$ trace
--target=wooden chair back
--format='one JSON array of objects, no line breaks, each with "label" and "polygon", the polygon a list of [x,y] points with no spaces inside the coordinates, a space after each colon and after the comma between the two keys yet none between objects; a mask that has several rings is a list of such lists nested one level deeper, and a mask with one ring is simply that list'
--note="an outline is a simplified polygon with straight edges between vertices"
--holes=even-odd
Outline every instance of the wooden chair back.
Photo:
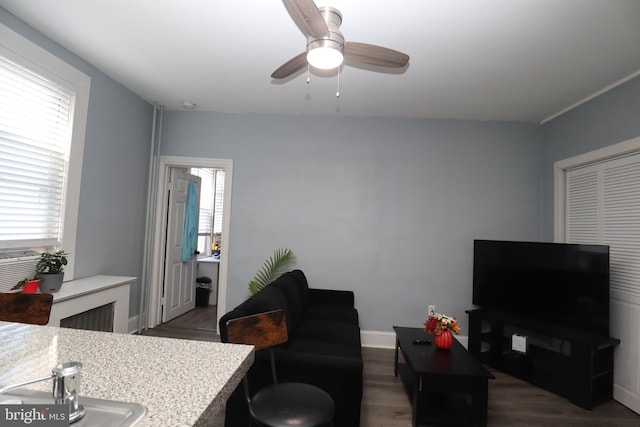
[{"label": "wooden chair back", "polygon": [[50,314],[53,301],[53,294],[34,294],[12,293],[0,293],[0,321],[4,321],[33,324],[38,325],[46,325],[49,321]]},{"label": "wooden chair back", "polygon": [[282,310],[273,310],[275,311],[265,312],[229,320],[227,323],[227,328],[228,342],[232,343],[254,345],[256,350],[261,350],[287,342],[288,338],[285,312]]}]

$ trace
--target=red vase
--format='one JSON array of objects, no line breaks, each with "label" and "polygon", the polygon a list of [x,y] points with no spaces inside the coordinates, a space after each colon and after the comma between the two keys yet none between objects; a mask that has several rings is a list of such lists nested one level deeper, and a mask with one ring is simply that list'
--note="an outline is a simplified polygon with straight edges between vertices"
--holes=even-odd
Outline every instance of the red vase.
[{"label": "red vase", "polygon": [[435,335],[434,340],[434,342],[437,348],[445,350],[449,350],[453,345],[453,337],[450,331],[444,331],[443,333],[439,335]]}]

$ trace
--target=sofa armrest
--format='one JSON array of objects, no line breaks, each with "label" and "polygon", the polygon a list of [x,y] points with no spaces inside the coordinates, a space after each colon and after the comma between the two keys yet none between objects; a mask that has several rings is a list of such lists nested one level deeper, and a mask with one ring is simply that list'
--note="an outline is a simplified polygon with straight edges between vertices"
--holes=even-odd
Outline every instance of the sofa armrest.
[{"label": "sofa armrest", "polygon": [[309,297],[309,305],[333,305],[354,307],[354,291],[337,290],[317,289],[310,288],[308,293]]}]

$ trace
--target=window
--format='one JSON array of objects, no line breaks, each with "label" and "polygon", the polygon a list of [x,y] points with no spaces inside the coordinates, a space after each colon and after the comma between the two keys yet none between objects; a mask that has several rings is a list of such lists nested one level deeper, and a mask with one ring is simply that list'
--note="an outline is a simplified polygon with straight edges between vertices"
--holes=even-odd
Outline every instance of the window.
[{"label": "window", "polygon": [[[223,205],[224,195],[225,170],[216,170],[215,179],[214,213],[213,220],[213,234],[219,236],[222,232]],[[218,246],[221,244],[218,240]]]},{"label": "window", "polygon": [[191,168],[191,174],[201,177],[201,185],[198,233],[198,250],[202,256],[210,256],[212,253],[212,249],[214,242],[219,248],[222,229],[223,198],[224,194],[224,170],[201,168]]},{"label": "window", "polygon": [[10,253],[29,253],[28,250],[63,249],[70,254],[69,264],[65,269],[65,281],[73,278],[75,245],[81,171],[89,93],[90,78],[45,50],[0,24],[0,250],[4,263],[12,263]]},{"label": "window", "polygon": [[71,134],[70,120],[73,94],[61,87],[31,72],[0,56],[0,248],[5,249],[28,248],[58,248],[62,240],[64,203],[70,150]]}]

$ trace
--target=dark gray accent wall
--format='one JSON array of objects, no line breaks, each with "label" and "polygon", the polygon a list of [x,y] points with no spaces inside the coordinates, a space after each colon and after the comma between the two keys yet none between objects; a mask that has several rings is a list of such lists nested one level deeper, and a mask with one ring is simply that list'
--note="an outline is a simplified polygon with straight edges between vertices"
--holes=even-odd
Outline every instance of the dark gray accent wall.
[{"label": "dark gray accent wall", "polygon": [[228,310],[249,296],[247,284],[264,261],[277,247],[290,247],[298,256],[298,267],[305,272],[312,287],[354,290],[363,330],[391,331],[393,325],[422,326],[429,304],[436,304],[436,310],[457,316],[466,325],[465,310],[471,308],[472,272],[472,243],[474,238],[538,240],[541,190],[539,128],[536,124],[438,120],[317,117],[166,111],[161,154],[232,159],[234,163],[230,242],[229,257]]},{"label": "dark gray accent wall", "polygon": [[[75,277],[79,278],[102,274],[140,277],[142,270],[143,247],[146,215],[146,202],[152,117],[153,109],[151,105],[89,64],[44,36],[0,7],[0,22],[6,25],[91,77],[91,88],[84,154],[76,249]],[[131,288],[130,315],[137,315],[140,299],[139,279]]]},{"label": "dark gray accent wall", "polygon": [[640,76],[629,81],[558,117],[542,126],[543,150],[543,161],[542,165],[543,185],[542,238],[552,242],[554,234],[554,166],[555,162],[628,140],[640,136]]}]

